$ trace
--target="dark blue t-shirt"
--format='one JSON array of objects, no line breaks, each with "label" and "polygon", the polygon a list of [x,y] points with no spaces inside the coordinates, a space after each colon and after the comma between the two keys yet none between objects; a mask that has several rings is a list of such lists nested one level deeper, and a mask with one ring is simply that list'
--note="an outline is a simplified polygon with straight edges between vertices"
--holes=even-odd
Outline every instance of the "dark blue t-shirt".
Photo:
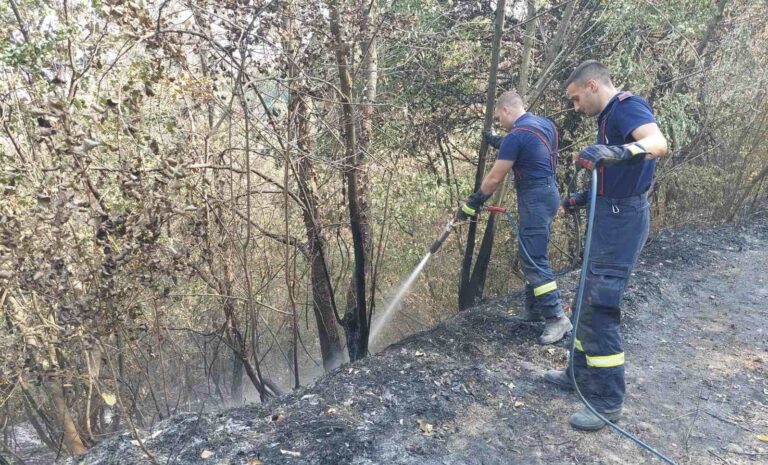
[{"label": "dark blue t-shirt", "polygon": [[[606,107],[598,117],[598,144],[613,145],[622,145],[636,141],[632,135],[633,131],[642,125],[656,122],[653,112],[649,104],[642,97],[634,96],[629,92],[620,92],[611,99]],[[598,195],[613,198],[625,198],[641,194],[649,190],[655,173],[656,165],[656,160],[647,160],[642,157],[637,157],[629,162],[608,166],[598,166]]]},{"label": "dark blue t-shirt", "polygon": [[515,121],[513,127],[503,140],[496,159],[514,161],[513,170],[517,179],[545,178],[554,175],[556,171],[556,156],[558,145],[558,136],[554,125],[549,119],[526,112]]}]

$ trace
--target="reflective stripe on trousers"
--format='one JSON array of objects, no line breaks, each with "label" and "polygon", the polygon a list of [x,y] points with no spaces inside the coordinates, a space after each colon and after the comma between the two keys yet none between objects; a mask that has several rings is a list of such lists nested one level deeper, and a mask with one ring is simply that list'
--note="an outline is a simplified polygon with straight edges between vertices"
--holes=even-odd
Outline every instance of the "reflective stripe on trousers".
[{"label": "reflective stripe on trousers", "polygon": [[546,294],[555,290],[557,290],[557,285],[555,281],[551,281],[544,284],[538,286],[533,289],[533,293],[536,298],[542,295]]}]

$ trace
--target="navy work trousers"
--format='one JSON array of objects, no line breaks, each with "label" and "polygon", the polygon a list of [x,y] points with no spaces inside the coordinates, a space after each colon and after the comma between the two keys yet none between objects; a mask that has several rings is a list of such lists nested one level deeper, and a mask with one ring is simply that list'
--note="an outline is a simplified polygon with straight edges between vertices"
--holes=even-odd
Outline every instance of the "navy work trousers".
[{"label": "navy work trousers", "polygon": [[590,259],[587,268],[585,287],[575,344],[576,348],[572,362],[579,388],[585,397],[596,410],[603,412],[612,412],[621,408],[625,395],[625,379],[623,343],[620,330],[621,311],[620,306],[628,280],[649,233],[649,206],[646,194],[626,198],[614,199],[597,196]]},{"label": "navy work trousers", "polygon": [[549,263],[547,249],[553,220],[560,206],[560,201],[555,177],[515,180],[518,204],[519,226],[518,237],[519,245],[523,245],[531,261],[519,246],[519,254],[526,282],[526,305],[544,317],[554,317],[563,315],[560,294]]}]

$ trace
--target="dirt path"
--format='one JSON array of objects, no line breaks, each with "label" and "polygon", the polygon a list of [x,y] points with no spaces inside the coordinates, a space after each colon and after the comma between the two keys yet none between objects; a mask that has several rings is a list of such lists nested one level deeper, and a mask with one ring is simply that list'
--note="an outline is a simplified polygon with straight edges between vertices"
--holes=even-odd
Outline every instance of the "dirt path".
[{"label": "dirt path", "polygon": [[[541,328],[515,319],[520,296],[514,295],[490,302],[458,316],[432,330],[411,337],[362,362],[346,366],[320,379],[316,384],[267,406],[250,406],[213,415],[185,415],[172,418],[146,434],[148,448],[162,464],[349,464],[360,465],[633,464],[660,463],[615,432],[583,433],[570,429],[566,418],[581,405],[573,395],[544,384],[540,375],[547,369],[564,365],[566,354],[564,347],[542,347],[533,343]],[[768,432],[768,224],[765,220],[745,227],[729,226],[707,231],[665,231],[647,246],[626,296],[624,327],[626,341],[628,396],[621,424],[682,464],[768,464],[768,444],[757,437]],[[127,435],[96,448],[82,463],[94,465],[148,463]],[[567,277],[560,288],[574,289],[576,276]]]}]

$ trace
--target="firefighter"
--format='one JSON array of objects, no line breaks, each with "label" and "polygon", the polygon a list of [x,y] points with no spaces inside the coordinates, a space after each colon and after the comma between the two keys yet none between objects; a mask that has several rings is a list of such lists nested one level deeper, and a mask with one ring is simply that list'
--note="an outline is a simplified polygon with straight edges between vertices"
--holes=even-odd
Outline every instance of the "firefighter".
[{"label": "firefighter", "polygon": [[[597,144],[588,146],[575,158],[579,167],[598,170],[598,182],[590,260],[583,265],[587,274],[578,330],[575,336],[575,354],[568,367],[574,370],[579,389],[590,404],[610,421],[617,420],[621,414],[625,393],[623,342],[620,331],[620,306],[627,282],[649,233],[649,207],[647,192],[651,186],[656,168],[656,159],[667,152],[667,143],[658,126],[651,107],[644,99],[626,91],[618,92],[612,83],[609,69],[597,61],[589,60],[575,68],[565,83],[567,97],[572,101],[575,111],[597,117]],[[570,423],[575,429],[591,431],[601,429],[606,423],[586,408],[570,416]],[[546,380],[562,387],[573,389],[567,370],[551,370],[544,375]],[[589,192],[571,195],[561,203],[564,209],[572,209],[586,204]]]},{"label": "firefighter", "polygon": [[459,212],[460,219],[474,216],[504,179],[510,170],[514,170],[514,182],[517,194],[519,221],[519,245],[525,248],[533,263],[520,250],[520,258],[526,280],[526,296],[522,318],[528,321],[545,320],[545,326],[538,340],[542,344],[552,344],[562,339],[573,327],[563,311],[560,294],[548,261],[547,250],[552,222],[560,206],[560,200],[556,180],[557,151],[559,139],[557,129],[549,119],[526,112],[522,99],[515,91],[507,91],[498,98],[495,107],[495,117],[502,128],[509,132],[504,136],[497,136],[486,130],[482,135],[488,145],[498,149],[498,156],[490,171],[483,181],[479,191],[472,194],[461,206]]}]

